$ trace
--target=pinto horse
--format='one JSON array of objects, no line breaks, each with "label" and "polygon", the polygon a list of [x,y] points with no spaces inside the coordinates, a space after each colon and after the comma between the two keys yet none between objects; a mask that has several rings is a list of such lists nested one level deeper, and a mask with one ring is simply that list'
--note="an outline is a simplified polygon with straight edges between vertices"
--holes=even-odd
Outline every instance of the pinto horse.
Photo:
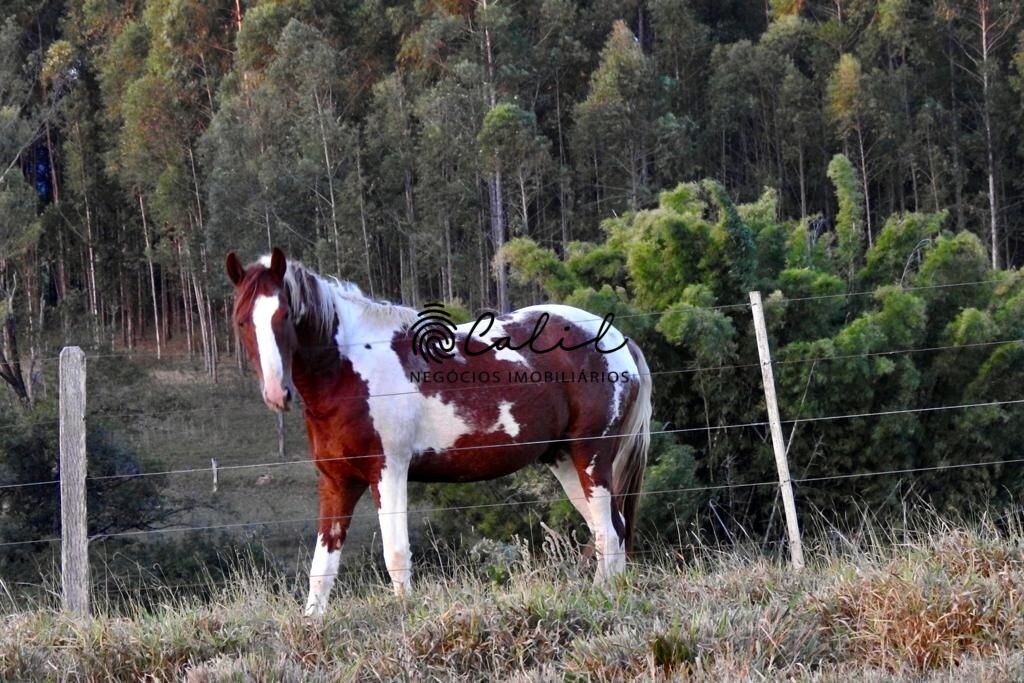
[{"label": "pinto horse", "polygon": [[606,320],[576,308],[554,305],[534,306],[476,324],[446,327],[449,337],[423,336],[422,314],[410,308],[370,300],[354,285],[316,274],[274,248],[272,254],[245,268],[233,251],[226,256],[226,271],[235,288],[234,320],[241,341],[260,380],[264,402],[273,411],[286,411],[295,392],[301,396],[313,461],[319,472],[319,529],[311,570],[306,614],[322,615],[339,566],[340,552],[356,503],[369,487],[377,507],[386,565],[396,594],[406,594],[411,588],[411,557],[407,525],[407,481],[460,482],[498,478],[539,460],[551,469],[594,536],[598,582],[623,570],[631,541],[650,440],[651,376],[641,351]]}]

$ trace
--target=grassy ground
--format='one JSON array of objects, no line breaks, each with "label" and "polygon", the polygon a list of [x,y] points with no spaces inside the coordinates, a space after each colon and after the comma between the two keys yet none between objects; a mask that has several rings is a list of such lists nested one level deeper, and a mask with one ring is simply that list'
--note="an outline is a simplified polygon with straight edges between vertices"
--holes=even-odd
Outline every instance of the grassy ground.
[{"label": "grassy ground", "polygon": [[[1020,535],[935,525],[925,534],[810,547],[811,565],[798,574],[753,552],[703,550],[685,560],[668,550],[644,558],[621,580],[605,589],[592,588],[573,548],[553,538],[544,557],[519,556],[505,564],[494,555],[473,556],[465,565],[418,576],[413,598],[395,599],[375,571],[348,571],[322,622],[301,617],[301,585],[242,568],[236,579],[202,599],[168,595],[149,607],[99,608],[99,616],[78,622],[43,605],[6,605],[0,624],[0,680],[128,679],[208,681],[239,680],[579,680],[616,681],[625,679],[867,681],[1024,680],[1024,557]],[[349,566],[367,566],[349,557]]]}]

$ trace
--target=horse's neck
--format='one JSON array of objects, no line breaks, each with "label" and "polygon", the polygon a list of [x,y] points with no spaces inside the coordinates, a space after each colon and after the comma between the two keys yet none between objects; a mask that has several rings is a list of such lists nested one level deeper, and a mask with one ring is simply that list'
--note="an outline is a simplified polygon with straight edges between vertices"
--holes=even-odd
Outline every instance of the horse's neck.
[{"label": "horse's neck", "polygon": [[345,374],[367,370],[360,365],[365,363],[368,354],[363,351],[369,347],[378,347],[381,342],[389,342],[400,325],[367,313],[365,306],[340,296],[335,306],[335,318],[331,324],[326,326],[315,320],[301,321],[296,328],[299,344],[293,359],[293,375],[297,388],[307,402],[316,398],[305,394],[324,390],[328,387],[335,389],[346,380]]}]

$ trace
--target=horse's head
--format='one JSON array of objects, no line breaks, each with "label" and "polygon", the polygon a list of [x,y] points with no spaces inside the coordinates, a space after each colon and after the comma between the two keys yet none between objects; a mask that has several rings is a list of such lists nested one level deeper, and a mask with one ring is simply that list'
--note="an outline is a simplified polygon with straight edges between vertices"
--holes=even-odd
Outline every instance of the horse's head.
[{"label": "horse's head", "polygon": [[293,392],[291,373],[292,357],[297,345],[297,338],[285,280],[286,258],[281,249],[274,247],[271,257],[245,267],[233,251],[226,256],[226,268],[228,276],[235,288],[234,305],[234,320],[241,342],[246,350],[251,365],[260,377],[264,402],[273,411],[287,411]]}]

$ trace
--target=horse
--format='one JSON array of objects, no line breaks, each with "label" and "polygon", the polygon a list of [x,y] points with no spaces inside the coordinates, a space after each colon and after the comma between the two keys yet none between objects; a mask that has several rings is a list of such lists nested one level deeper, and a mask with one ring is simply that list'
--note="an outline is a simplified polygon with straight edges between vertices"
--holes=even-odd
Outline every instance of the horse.
[{"label": "horse", "polygon": [[226,255],[226,272],[234,287],[233,322],[269,409],[284,412],[297,392],[301,399],[312,460],[319,473],[319,523],[305,612],[311,616],[322,616],[339,567],[341,550],[355,505],[369,488],[378,513],[386,567],[397,596],[411,591],[411,555],[408,532],[407,482],[461,482],[485,480],[507,475],[539,460],[550,468],[591,531],[597,563],[596,583],[622,572],[631,546],[650,438],[652,380],[641,350],[606,319],[570,306],[549,304],[523,308],[506,315],[485,314],[475,322],[454,326],[436,306],[431,314],[365,297],[356,285],[317,274],[274,247],[272,253],[245,267],[234,251]]}]

